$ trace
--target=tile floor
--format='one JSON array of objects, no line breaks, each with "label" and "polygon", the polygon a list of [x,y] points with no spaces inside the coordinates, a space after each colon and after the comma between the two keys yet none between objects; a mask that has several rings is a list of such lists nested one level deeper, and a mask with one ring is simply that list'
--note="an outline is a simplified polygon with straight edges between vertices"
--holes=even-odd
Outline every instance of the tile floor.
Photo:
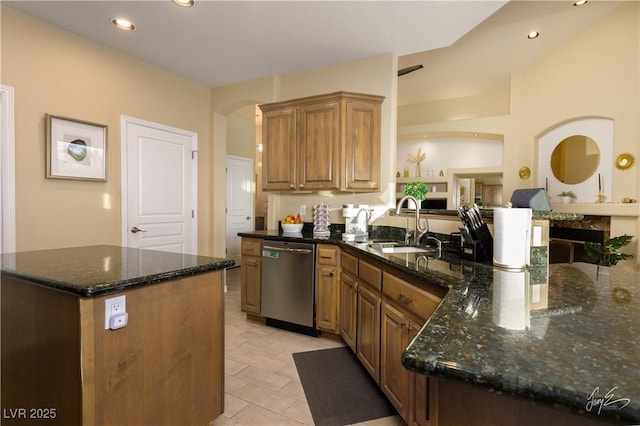
[{"label": "tile floor", "polygon": [[[247,320],[246,314],[240,311],[240,267],[235,267],[226,271],[227,291],[225,298],[225,412],[213,422],[214,426],[232,425],[244,426],[313,425],[313,421],[299,377],[292,357],[292,353],[335,347],[343,344],[338,340],[311,337],[270,327],[255,321]],[[357,424],[376,426],[398,426],[404,423],[398,415]]]}]

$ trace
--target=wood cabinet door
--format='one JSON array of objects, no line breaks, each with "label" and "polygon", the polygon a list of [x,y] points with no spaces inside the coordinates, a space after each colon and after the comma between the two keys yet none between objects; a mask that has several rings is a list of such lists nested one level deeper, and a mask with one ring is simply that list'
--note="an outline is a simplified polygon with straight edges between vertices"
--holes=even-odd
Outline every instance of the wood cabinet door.
[{"label": "wood cabinet door", "polygon": [[503,202],[503,186],[501,185],[493,185],[492,188],[492,204],[495,206],[502,206]]},{"label": "wood cabinet door", "polygon": [[427,376],[422,374],[412,373],[414,379],[412,404],[413,404],[411,419],[412,419],[410,424],[414,426],[430,426],[433,422],[430,423],[429,416],[429,380]]},{"label": "wood cabinet door", "polygon": [[241,309],[244,312],[260,315],[261,311],[261,258],[256,256],[247,256],[243,255],[241,258]]},{"label": "wood cabinet door", "polygon": [[285,108],[264,112],[262,120],[263,135],[262,139],[263,147],[263,190],[290,190],[297,189],[297,177],[298,173],[297,164],[297,148],[298,144],[297,129],[297,108]]},{"label": "wood cabinet door", "polygon": [[357,313],[357,282],[355,277],[348,273],[342,271],[340,281],[340,318],[339,322],[340,334],[352,351],[356,352]]},{"label": "wood cabinet door", "polygon": [[491,186],[489,185],[483,185],[482,196],[482,200],[485,206],[489,206],[493,205],[492,200],[492,193]]},{"label": "wood cabinet door", "polygon": [[352,100],[347,100],[344,124],[346,125],[344,143],[344,165],[343,190],[366,190],[371,191],[379,189],[380,169],[380,150],[381,138],[380,134],[381,118],[381,109],[379,103],[367,102]]},{"label": "wood cabinet door", "polygon": [[380,296],[376,294],[363,285],[359,285],[358,288],[357,328],[356,353],[365,368],[379,385],[380,381],[380,376],[379,372],[380,360],[380,321],[381,301]]},{"label": "wood cabinet door", "polygon": [[298,190],[339,190],[340,138],[340,126],[339,105],[337,101],[302,106],[299,110],[299,120],[298,173]]},{"label": "wood cabinet door", "polygon": [[381,372],[380,379],[380,386],[383,391],[405,422],[409,423],[410,405],[410,396],[411,372],[403,367],[401,360],[402,354],[409,342],[409,321],[401,312],[386,302],[382,310]]},{"label": "wood cabinet door", "polygon": [[317,269],[316,296],[316,325],[318,329],[333,333],[339,333],[339,325],[338,311],[340,291],[340,287],[337,270],[335,266],[318,265]]}]

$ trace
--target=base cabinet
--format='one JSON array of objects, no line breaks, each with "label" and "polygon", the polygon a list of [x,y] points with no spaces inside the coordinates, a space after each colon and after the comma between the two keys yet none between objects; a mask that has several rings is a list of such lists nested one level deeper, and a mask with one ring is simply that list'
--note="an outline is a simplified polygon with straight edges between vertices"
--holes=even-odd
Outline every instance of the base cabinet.
[{"label": "base cabinet", "polygon": [[381,359],[381,369],[380,384],[381,388],[403,419],[409,425],[430,425],[428,405],[428,380],[425,376],[416,374],[404,368],[401,361],[402,354],[412,340],[418,333],[421,327],[436,309],[444,294],[443,290],[434,288],[430,291],[412,284],[401,277],[385,271],[382,284],[383,290]]},{"label": "base cabinet", "polygon": [[404,420],[408,422],[413,416],[412,410],[414,405],[413,401],[416,375],[403,367],[400,361],[404,351],[420,329],[419,325],[412,321],[399,310],[385,302],[382,311],[382,319],[381,374],[380,387]]},{"label": "base cabinet", "polygon": [[224,411],[224,278],[222,270],[205,273],[124,290],[115,294],[126,296],[126,309],[129,315],[128,325],[118,330],[105,329],[105,300],[115,295],[110,293],[93,297],[81,297],[19,279],[3,276],[1,286],[1,358],[1,404],[4,409],[2,425],[146,425],[209,424]]},{"label": "base cabinet", "polygon": [[316,279],[316,326],[319,330],[337,334],[340,332],[339,321],[340,293],[340,283],[339,248],[331,245],[318,245],[316,250],[317,254]]},{"label": "base cabinet", "polygon": [[378,384],[380,380],[379,370],[380,368],[380,318],[381,300],[379,295],[364,285],[359,285],[358,290],[357,340],[356,345],[356,353],[358,358],[369,373]]},{"label": "base cabinet", "polygon": [[429,401],[430,407],[429,426],[436,426],[482,426],[486,425],[499,426],[535,426],[539,425],[552,426],[603,426],[610,423],[600,420],[595,416],[579,415],[535,404],[528,400],[514,398],[465,384],[429,377],[430,395]]},{"label": "base cabinet", "polygon": [[249,238],[243,237],[241,241],[241,311],[257,315],[261,314],[261,239]]},{"label": "base cabinet", "polygon": [[341,257],[340,294],[340,301],[339,324],[340,334],[352,351],[356,352],[357,314],[357,307],[358,303],[357,292],[358,283],[357,282],[358,260],[356,257],[342,251]]}]

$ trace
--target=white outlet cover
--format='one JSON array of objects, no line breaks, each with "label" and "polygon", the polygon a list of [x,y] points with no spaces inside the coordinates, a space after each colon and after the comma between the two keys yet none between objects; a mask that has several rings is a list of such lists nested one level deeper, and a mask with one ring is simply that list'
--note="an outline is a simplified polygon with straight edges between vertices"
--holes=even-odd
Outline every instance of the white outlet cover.
[{"label": "white outlet cover", "polygon": [[[126,313],[126,295],[121,295],[119,296],[105,299],[105,329],[110,329],[111,321],[111,317],[117,315],[121,314]],[[119,308],[114,311],[114,310],[115,307]]]}]

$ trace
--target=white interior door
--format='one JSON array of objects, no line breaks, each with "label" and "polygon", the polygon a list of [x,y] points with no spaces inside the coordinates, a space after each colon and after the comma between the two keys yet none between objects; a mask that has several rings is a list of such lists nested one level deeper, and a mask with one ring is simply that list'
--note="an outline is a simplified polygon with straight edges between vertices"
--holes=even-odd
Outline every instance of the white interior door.
[{"label": "white interior door", "polygon": [[227,172],[226,195],[226,257],[234,260],[236,264],[240,264],[240,237],[236,234],[239,232],[250,232],[254,230],[254,176],[253,159],[233,156],[227,156],[226,165]]},{"label": "white interior door", "polygon": [[16,224],[15,209],[15,161],[14,128],[14,88],[2,85],[0,89],[0,196],[0,252],[16,252],[16,239],[15,228]]},{"label": "white interior door", "polygon": [[191,254],[197,254],[197,217],[196,213],[197,199],[197,137],[195,133],[127,117],[123,117],[122,122],[123,135],[122,139],[123,203],[123,244],[129,247],[142,248]]}]

